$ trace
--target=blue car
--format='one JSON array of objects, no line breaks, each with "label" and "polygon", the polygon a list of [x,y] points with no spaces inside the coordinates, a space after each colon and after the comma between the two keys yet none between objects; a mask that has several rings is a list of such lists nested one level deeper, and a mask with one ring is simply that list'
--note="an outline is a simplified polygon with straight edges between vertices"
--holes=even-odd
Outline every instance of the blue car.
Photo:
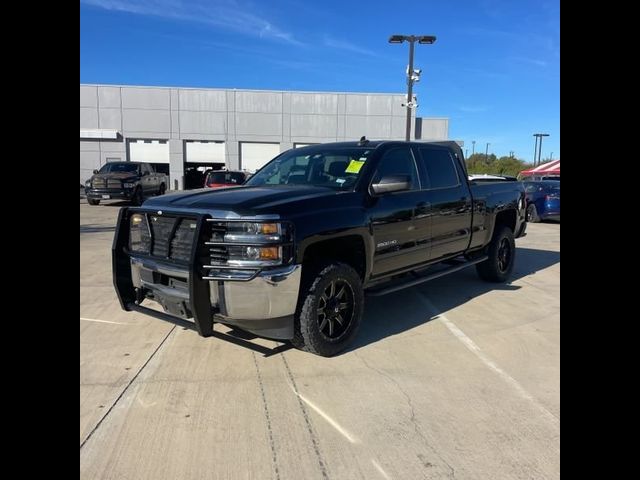
[{"label": "blue car", "polygon": [[560,181],[548,180],[540,181],[523,181],[526,195],[527,209],[526,211],[527,221],[533,223],[545,220],[553,220],[560,221]]}]

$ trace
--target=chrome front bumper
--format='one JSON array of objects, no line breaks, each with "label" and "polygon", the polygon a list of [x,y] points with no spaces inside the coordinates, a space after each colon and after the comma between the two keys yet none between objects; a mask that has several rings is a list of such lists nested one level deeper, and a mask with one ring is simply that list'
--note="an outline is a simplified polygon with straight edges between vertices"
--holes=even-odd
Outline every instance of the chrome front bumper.
[{"label": "chrome front bumper", "polygon": [[301,265],[293,265],[285,267],[261,272],[250,281],[210,281],[210,297],[212,305],[217,305],[220,311],[219,316],[230,319],[258,320],[293,315],[296,309],[301,277]]},{"label": "chrome front bumper", "polygon": [[[302,265],[290,265],[260,272],[250,280],[239,279],[209,280],[209,300],[211,305],[212,321],[233,325],[263,336],[280,339],[290,339],[293,335],[293,318],[297,305],[302,269]],[[133,287],[140,289],[150,291],[156,301],[162,305],[165,310],[186,318],[190,318],[189,306],[193,303],[189,295],[189,270],[148,259],[131,257],[131,272]],[[175,280],[161,283],[157,282],[155,273]]]}]

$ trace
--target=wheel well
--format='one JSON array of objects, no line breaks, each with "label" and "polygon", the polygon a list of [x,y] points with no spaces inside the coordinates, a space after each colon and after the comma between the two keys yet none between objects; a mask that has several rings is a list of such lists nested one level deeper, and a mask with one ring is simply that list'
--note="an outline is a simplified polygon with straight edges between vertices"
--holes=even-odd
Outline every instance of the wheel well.
[{"label": "wheel well", "polygon": [[496,216],[494,231],[496,230],[498,226],[505,226],[511,229],[515,234],[516,222],[517,218],[516,211],[512,209],[499,212]]},{"label": "wheel well", "polygon": [[313,244],[306,248],[303,260],[303,265],[318,264],[331,260],[338,261],[349,265],[354,268],[362,280],[364,280],[366,265],[365,246],[362,237],[355,235],[323,241]]}]

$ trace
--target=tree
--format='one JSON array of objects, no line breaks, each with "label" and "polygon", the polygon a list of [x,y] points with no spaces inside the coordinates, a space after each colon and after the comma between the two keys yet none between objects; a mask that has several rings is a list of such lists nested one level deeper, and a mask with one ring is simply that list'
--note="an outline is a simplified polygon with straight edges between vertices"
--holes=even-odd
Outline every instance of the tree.
[{"label": "tree", "polygon": [[467,169],[469,174],[489,174],[498,175],[517,176],[519,172],[531,167],[522,160],[514,157],[506,156],[498,158],[492,154],[488,156],[481,154],[473,154],[466,161]]}]

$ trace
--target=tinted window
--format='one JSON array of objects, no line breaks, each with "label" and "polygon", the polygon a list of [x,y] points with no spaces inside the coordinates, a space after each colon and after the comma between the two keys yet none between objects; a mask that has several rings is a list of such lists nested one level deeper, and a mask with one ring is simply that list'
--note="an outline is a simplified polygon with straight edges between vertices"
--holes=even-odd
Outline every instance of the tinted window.
[{"label": "tinted window", "polygon": [[409,148],[397,148],[387,152],[382,159],[373,178],[372,183],[376,183],[382,178],[386,176],[405,175],[411,178],[412,190],[419,188],[417,173],[414,160]]},{"label": "tinted window", "polygon": [[448,150],[432,148],[419,148],[422,161],[430,182],[430,188],[444,188],[457,186],[459,182],[458,176],[454,162]]},{"label": "tinted window", "polygon": [[207,182],[209,184],[235,184],[239,185],[243,183],[245,179],[244,173],[239,172],[214,172],[210,173]]},{"label": "tinted window", "polygon": [[538,187],[536,184],[526,184],[525,187],[525,192],[528,193],[532,193],[536,191],[537,191]]}]

